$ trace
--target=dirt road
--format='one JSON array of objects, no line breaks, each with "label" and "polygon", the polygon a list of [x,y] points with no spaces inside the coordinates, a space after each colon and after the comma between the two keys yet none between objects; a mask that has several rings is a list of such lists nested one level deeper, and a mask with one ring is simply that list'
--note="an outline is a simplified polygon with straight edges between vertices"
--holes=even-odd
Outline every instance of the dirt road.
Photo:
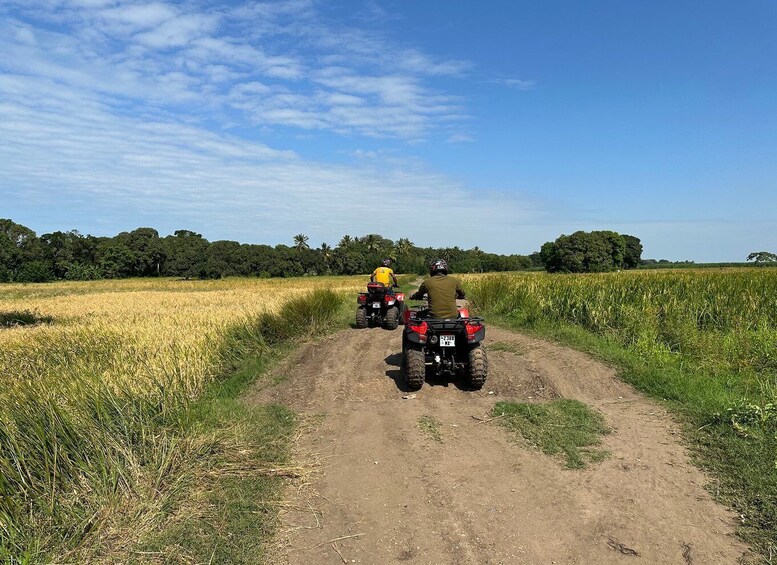
[{"label": "dirt road", "polygon": [[[687,452],[678,441],[677,428],[662,408],[640,396],[616,378],[613,370],[577,351],[508,331],[489,328],[485,346],[499,342],[502,350],[489,351],[490,373],[485,388],[476,392],[463,390],[454,383],[427,384],[407,400],[401,372],[401,328],[395,331],[350,329],[305,346],[276,370],[287,378],[272,389],[252,391],[248,401],[284,403],[307,416],[308,426],[297,444],[296,461],[312,469],[309,477],[288,488],[289,505],[282,514],[281,550],[275,559],[293,564],[392,563],[443,564],[736,564],[747,548],[733,536],[736,517],[714,502],[704,488],[706,477],[689,463]],[[575,398],[601,411],[614,431],[603,440],[612,457],[581,471],[564,469],[562,463],[517,440],[494,422],[482,422],[497,400],[542,401],[558,397]],[[426,415],[440,422],[441,442],[422,431],[418,421]]]}]

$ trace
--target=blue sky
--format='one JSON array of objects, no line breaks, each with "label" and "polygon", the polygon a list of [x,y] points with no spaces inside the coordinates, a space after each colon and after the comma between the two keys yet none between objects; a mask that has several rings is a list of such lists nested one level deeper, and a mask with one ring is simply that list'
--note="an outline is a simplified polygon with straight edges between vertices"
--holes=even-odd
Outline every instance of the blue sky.
[{"label": "blue sky", "polygon": [[408,237],[418,245],[479,247],[496,252],[530,253],[564,232],[607,228],[642,238],[645,257],[700,261],[743,260],[750,251],[777,251],[777,4],[771,0],[686,2],[371,0],[190,1],[60,0],[0,0],[0,213],[41,233],[70,229],[101,236],[148,225],[165,235],[177,229],[193,229],[211,240],[232,239],[243,242],[290,243],[294,233],[306,233],[312,244],[336,243],[343,234],[379,233],[392,239]]}]

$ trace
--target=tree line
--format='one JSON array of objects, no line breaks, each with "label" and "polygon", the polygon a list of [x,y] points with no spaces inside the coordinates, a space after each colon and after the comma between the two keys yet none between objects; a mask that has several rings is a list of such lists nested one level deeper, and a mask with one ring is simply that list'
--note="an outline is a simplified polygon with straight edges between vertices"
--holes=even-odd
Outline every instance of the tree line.
[{"label": "tree line", "polygon": [[285,277],[308,275],[348,275],[369,273],[386,257],[393,258],[397,272],[426,274],[428,262],[437,257],[446,259],[454,272],[487,272],[523,270],[542,267],[539,252],[528,255],[504,255],[484,252],[477,247],[467,250],[458,247],[444,248],[419,247],[406,238],[393,241],[376,234],[361,236],[344,235],[336,246],[323,243],[319,248],[311,248],[304,233],[296,235],[290,245],[242,244],[236,241],[209,241],[200,234],[187,230],[180,230],[163,237],[153,228],[143,227],[111,237],[83,235],[76,231],[58,231],[37,236],[33,230],[9,219],[0,219],[0,282],[43,282],[57,280],[89,280],[105,278],[144,277],[217,278],[236,276]]},{"label": "tree line", "polygon": [[143,227],[111,237],[84,236],[77,231],[58,231],[37,236],[33,230],[9,219],[0,219],[0,282],[43,282],[57,280],[84,280],[136,277],[221,278],[231,276],[287,277],[309,275],[349,275],[369,273],[385,258],[392,258],[396,272],[424,274],[430,261],[436,258],[446,259],[452,271],[457,273],[494,272],[542,269],[552,272],[597,272],[636,268],[656,261],[641,259],[642,247],[639,238],[611,231],[575,232],[544,244],[540,251],[529,255],[488,253],[476,247],[467,250],[457,247],[435,248],[418,246],[406,238],[393,241],[375,233],[361,236],[344,235],[334,247],[323,242],[318,248],[309,247],[307,235],[297,233],[290,245],[243,244],[236,241],[223,240],[210,242],[201,235],[189,230],[180,230],[163,237],[153,228]]}]

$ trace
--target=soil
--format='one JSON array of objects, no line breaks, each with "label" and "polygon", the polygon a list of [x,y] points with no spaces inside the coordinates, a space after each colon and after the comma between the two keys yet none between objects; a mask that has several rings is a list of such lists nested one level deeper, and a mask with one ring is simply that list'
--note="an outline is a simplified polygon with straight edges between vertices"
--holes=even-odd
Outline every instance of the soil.
[{"label": "soil", "polygon": [[[401,329],[350,329],[303,346],[275,370],[281,384],[262,390],[258,384],[247,401],[282,403],[302,414],[305,424],[295,447],[295,463],[309,468],[309,475],[289,485],[274,563],[307,564],[377,563],[460,564],[736,564],[748,550],[734,535],[737,516],[712,500],[705,475],[692,464],[678,434],[678,426],[665,410],[616,378],[615,370],[575,350],[516,333],[489,327],[485,344],[489,354],[489,376],[482,390],[472,392],[457,380],[427,381],[418,392],[407,391],[401,372]],[[545,455],[488,418],[496,401],[541,402],[560,397],[577,399],[602,412],[613,432],[601,440],[612,456],[583,470],[566,470],[561,460]],[[418,421],[425,416],[439,423],[439,440],[423,430]]]}]

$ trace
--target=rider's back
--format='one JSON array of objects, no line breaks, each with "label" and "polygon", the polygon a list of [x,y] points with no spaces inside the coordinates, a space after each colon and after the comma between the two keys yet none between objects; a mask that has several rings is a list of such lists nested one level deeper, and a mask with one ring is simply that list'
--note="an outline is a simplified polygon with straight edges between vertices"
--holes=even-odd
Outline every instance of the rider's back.
[{"label": "rider's back", "polygon": [[419,289],[419,292],[425,290],[428,296],[428,303],[432,316],[436,318],[458,318],[458,310],[456,302],[457,293],[462,292],[458,280],[454,277],[440,274],[432,276],[425,280]]}]

